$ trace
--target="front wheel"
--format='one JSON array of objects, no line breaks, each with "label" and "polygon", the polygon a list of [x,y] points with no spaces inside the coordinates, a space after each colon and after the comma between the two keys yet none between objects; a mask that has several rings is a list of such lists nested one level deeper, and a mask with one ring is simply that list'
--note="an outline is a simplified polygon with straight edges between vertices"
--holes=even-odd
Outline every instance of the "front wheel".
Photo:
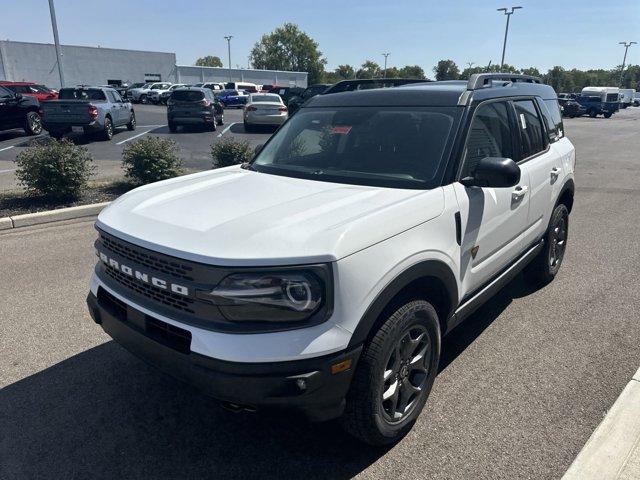
[{"label": "front wheel", "polygon": [[612,113],[605,113],[604,116],[606,118],[610,118],[612,115]]},{"label": "front wheel", "polygon": [[126,126],[129,131],[134,131],[136,128],[136,122],[135,113],[132,111],[130,115],[130,121]]},{"label": "front wheel", "polygon": [[141,95],[139,98],[139,102],[142,104],[146,104],[148,103],[147,96],[145,95]]},{"label": "front wheel", "polygon": [[423,300],[411,300],[398,307],[384,322],[371,340],[366,344],[358,364],[347,399],[345,414],[342,419],[345,430],[357,438],[371,445],[385,445],[398,441],[410,430],[424,407],[437,373],[440,351],[440,331],[437,313],[431,304]]},{"label": "front wheel", "polygon": [[27,135],[39,135],[42,131],[42,121],[40,116],[36,111],[32,111],[27,113],[26,120],[24,130]]},{"label": "front wheel", "polygon": [[527,280],[535,285],[543,286],[551,282],[555,277],[559,270],[565,255],[569,229],[569,215],[568,208],[563,204],[559,204],[554,208],[549,225],[544,237],[545,243],[544,247],[525,269],[524,274]]}]

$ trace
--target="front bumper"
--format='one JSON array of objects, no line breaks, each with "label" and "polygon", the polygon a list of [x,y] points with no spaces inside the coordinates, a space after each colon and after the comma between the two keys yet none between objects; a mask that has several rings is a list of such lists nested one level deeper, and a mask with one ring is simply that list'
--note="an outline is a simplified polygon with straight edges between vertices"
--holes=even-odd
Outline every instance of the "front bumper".
[{"label": "front bumper", "polygon": [[[115,298],[104,289],[99,288],[97,296],[90,292],[87,298],[87,302],[91,316],[113,339],[132,353],[166,373],[199,389],[210,396],[239,408],[252,409],[271,407],[293,409],[316,421],[328,420],[340,416],[344,409],[346,396],[362,347],[326,356],[295,361],[260,363],[244,363],[223,361],[193,352],[190,348],[191,338],[190,332],[147,315]],[[350,362],[350,368],[332,374],[332,367]]]}]

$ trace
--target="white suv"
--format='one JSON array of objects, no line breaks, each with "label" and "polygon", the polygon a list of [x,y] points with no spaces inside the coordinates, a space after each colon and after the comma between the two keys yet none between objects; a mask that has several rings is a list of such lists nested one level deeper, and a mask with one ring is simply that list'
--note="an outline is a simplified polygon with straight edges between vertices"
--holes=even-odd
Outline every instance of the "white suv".
[{"label": "white suv", "polygon": [[280,128],[249,164],[193,174],[141,187],[119,198],[98,216],[96,249],[99,257],[87,301],[94,320],[123,347],[176,377],[195,385],[235,410],[281,407],[296,409],[315,421],[340,417],[348,431],[372,445],[394,442],[409,430],[425,404],[437,372],[442,338],[523,268],[531,281],[551,282],[563,262],[574,190],[574,147],[564,135],[556,93],[533,77],[482,73],[465,82],[440,82],[316,96]]},{"label": "white suv", "polygon": [[130,99],[134,103],[147,103],[150,92],[154,90],[165,91],[169,89],[173,84],[169,82],[159,82],[157,83],[151,83],[147,84],[142,87],[129,90],[128,94]]}]

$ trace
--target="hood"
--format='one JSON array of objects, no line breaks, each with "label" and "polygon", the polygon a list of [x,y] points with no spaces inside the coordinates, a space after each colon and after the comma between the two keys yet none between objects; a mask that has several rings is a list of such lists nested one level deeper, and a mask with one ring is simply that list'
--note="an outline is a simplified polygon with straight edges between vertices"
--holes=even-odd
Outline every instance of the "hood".
[{"label": "hood", "polygon": [[444,207],[444,196],[441,188],[425,191],[349,185],[284,177],[246,170],[236,166],[181,177],[140,187],[122,196],[101,212],[96,226],[118,237],[147,248],[178,257],[221,266],[249,266],[297,264],[334,261],[379,242],[441,214]]}]

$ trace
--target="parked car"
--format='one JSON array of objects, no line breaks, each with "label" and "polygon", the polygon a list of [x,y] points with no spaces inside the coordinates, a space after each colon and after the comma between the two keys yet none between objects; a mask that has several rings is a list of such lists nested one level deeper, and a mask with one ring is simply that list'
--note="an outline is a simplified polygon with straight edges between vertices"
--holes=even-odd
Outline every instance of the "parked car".
[{"label": "parked car", "polygon": [[130,99],[130,94],[129,92],[134,89],[138,89],[143,87],[148,84],[144,82],[138,82],[130,85],[127,88],[124,95],[120,95],[124,97],[122,98]]},{"label": "parked car", "polygon": [[624,109],[634,104],[635,89],[622,89],[622,87],[619,91],[620,96],[619,101],[620,99],[620,107]]},{"label": "parked car", "polygon": [[639,107],[640,107],[640,92],[636,92],[634,95],[634,106]]},{"label": "parked car", "polygon": [[603,95],[579,95],[574,98],[579,103],[585,108],[588,115],[593,118],[598,115],[602,115],[606,118],[610,118],[613,114],[619,110],[618,93],[611,93]]},{"label": "parked car", "polygon": [[202,87],[207,88],[208,88],[213,91],[220,91],[225,89],[225,87],[224,83],[208,82],[210,83],[205,83],[201,85]]},{"label": "parked car", "polygon": [[143,87],[131,89],[128,91],[130,100],[134,103],[147,103],[147,96],[151,90],[166,90],[173,84],[169,82],[157,82],[153,83],[145,84]]},{"label": "parked car", "polygon": [[581,116],[585,114],[587,110],[586,108],[574,99],[566,98],[559,98],[558,100],[561,107],[562,112],[563,116],[568,116],[566,117],[572,118]]},{"label": "parked car", "polygon": [[282,125],[288,118],[288,108],[284,104],[280,96],[270,93],[257,93],[248,95],[247,103],[244,108],[243,118],[245,131],[250,132],[255,127],[259,125],[278,126]]},{"label": "parked car", "polygon": [[211,90],[207,88],[197,87],[184,87],[173,91],[167,103],[167,116],[169,131],[176,132],[179,126],[189,125],[192,126],[203,126],[208,127],[211,131],[216,131],[216,125],[223,125],[224,121],[222,108],[215,98]]},{"label": "parked car", "polygon": [[290,100],[290,99],[296,96],[300,96],[304,91],[305,89],[301,87],[295,87],[275,86],[268,92],[271,93],[278,94],[282,99],[286,106]]},{"label": "parked car", "polygon": [[302,104],[314,96],[322,94],[327,88],[331,87],[331,84],[315,84],[310,86],[309,86],[302,92],[300,96],[294,96],[290,98],[287,104],[289,111],[290,115],[292,115],[299,109]]},{"label": "parked car", "polygon": [[0,131],[19,128],[24,130],[27,135],[39,135],[42,131],[42,125],[40,111],[40,105],[36,97],[24,95],[12,91],[5,87],[0,85]]},{"label": "parked car", "polygon": [[116,90],[106,87],[72,87],[60,89],[59,99],[42,103],[43,126],[53,138],[60,138],[65,134],[71,132],[89,134],[94,133],[98,134],[105,140],[111,139],[117,127],[126,126],[128,130],[135,130],[136,126],[135,113],[131,103],[123,99]]},{"label": "parked car", "polygon": [[[297,410],[316,422],[343,416],[341,424],[354,436],[374,446],[396,442],[410,430],[423,409],[437,375],[443,338],[522,271],[533,286],[551,282],[561,267],[567,247],[570,212],[573,206],[575,149],[564,133],[555,90],[530,76],[475,73],[466,81],[315,96],[278,130],[249,163],[163,181],[130,191],[102,211],[96,221],[98,263],[93,272],[87,302],[92,319],[112,338],[134,354],[183,381],[188,381],[234,410],[282,407]],[[552,294],[548,302],[563,302]]]},{"label": "parked car", "polygon": [[112,84],[100,85],[100,87],[111,88],[115,89],[121,96],[122,98],[126,98],[126,95],[129,87],[127,83],[123,83],[119,84]]},{"label": "parked car", "polygon": [[0,81],[0,86],[3,86],[15,93],[18,93],[24,96],[28,96],[36,98],[40,102],[41,102],[58,98],[58,92],[43,85],[30,82],[20,82]]},{"label": "parked car", "polygon": [[225,89],[220,92],[216,97],[219,102],[223,108],[242,108],[246,104],[248,96],[248,92],[236,90],[231,90]]},{"label": "parked car", "polygon": [[[162,86],[158,88],[152,88],[148,91],[146,99],[148,103],[157,104],[155,105],[162,103],[162,96],[165,95],[165,98],[169,98],[170,93],[173,91],[175,84],[171,84],[169,85]],[[184,84],[178,84],[178,86],[184,86]]]},{"label": "parked car", "polygon": [[168,100],[175,89],[190,87],[188,86],[190,85],[182,84],[174,84],[167,90],[163,91],[160,95],[160,99],[159,103],[165,104],[166,105]]},{"label": "parked car", "polygon": [[253,83],[247,82],[229,82],[225,84],[225,90],[232,90],[245,91],[248,93],[257,93],[259,90],[257,85]]}]

